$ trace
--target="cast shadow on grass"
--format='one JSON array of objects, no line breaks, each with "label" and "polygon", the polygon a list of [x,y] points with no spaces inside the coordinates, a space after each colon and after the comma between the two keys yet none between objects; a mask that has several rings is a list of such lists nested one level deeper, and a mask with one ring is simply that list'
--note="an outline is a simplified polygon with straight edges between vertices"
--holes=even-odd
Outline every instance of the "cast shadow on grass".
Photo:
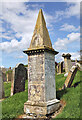
[{"label": "cast shadow on grass", "polygon": [[62,89],[57,91],[56,92],[56,98],[60,100],[63,95],[67,93],[67,89]]},{"label": "cast shadow on grass", "polygon": [[[56,95],[57,99],[59,99],[60,100],[62,96],[68,92],[67,89],[62,89],[57,91],[56,90]],[[78,81],[80,82],[77,82],[70,87],[70,88],[73,87],[74,87],[74,88],[78,86],[82,81]]]},{"label": "cast shadow on grass", "polygon": [[71,86],[74,87],[74,88],[78,86],[82,81],[78,81],[80,82],[76,82],[76,83]]}]

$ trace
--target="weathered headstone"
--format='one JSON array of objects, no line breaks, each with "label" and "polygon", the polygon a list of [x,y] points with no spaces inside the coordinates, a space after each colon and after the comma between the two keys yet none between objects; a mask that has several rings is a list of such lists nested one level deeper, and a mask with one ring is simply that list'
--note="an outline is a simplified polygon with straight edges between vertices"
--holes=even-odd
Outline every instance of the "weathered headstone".
[{"label": "weathered headstone", "polygon": [[6,82],[7,80],[6,73],[3,73],[2,71],[2,78],[3,82]]},{"label": "weathered headstone", "polygon": [[27,71],[27,80],[28,78],[28,67],[25,67]]},{"label": "weathered headstone", "polygon": [[59,63],[57,66],[57,73],[59,73]]},{"label": "weathered headstone", "polygon": [[11,88],[11,96],[16,93],[21,92],[25,90],[25,81],[27,78],[27,71],[23,64],[17,64],[15,68],[13,70],[12,75]]},{"label": "weathered headstone", "polygon": [[55,61],[54,54],[55,56],[58,52],[53,49],[52,46],[48,31],[46,27],[46,25],[43,14],[41,9],[40,9],[37,21],[33,35],[30,46],[31,47],[27,49],[29,50],[24,51],[27,55],[28,53],[28,100],[24,105],[24,112],[27,113],[33,113],[37,115],[40,114],[44,115],[49,114],[55,112],[58,108],[59,104],[59,100],[56,99],[56,95],[55,78]]},{"label": "weathered headstone", "polygon": [[63,73],[63,62],[62,62],[60,63],[59,64],[59,74]]},{"label": "weathered headstone", "polygon": [[12,72],[8,72],[10,73],[7,73],[7,82],[12,80]]},{"label": "weathered headstone", "polygon": [[71,68],[65,81],[64,88],[69,87],[70,87],[73,81],[77,71],[78,67],[76,66],[72,66],[72,68]]},{"label": "weathered headstone", "polygon": [[59,62],[61,63],[58,63],[57,68],[57,73],[59,74],[63,73],[63,62]]},{"label": "weathered headstone", "polygon": [[66,73],[68,73],[72,66],[71,59],[70,60],[71,55],[69,53],[67,54],[63,54],[62,57],[64,57],[65,70]]},{"label": "weathered headstone", "polygon": [[0,99],[4,98],[4,87],[2,77],[2,71],[0,71]]}]

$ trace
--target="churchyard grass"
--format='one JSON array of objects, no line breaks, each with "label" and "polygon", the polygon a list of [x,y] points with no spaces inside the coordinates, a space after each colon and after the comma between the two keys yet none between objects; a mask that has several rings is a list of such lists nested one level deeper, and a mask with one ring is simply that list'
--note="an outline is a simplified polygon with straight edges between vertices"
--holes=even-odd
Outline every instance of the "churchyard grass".
[{"label": "churchyard grass", "polygon": [[11,84],[11,82],[6,83],[8,82],[4,82],[4,86],[5,94],[5,98],[10,96]]},{"label": "churchyard grass", "polygon": [[[80,75],[81,73],[82,75],[82,71],[80,74],[80,71],[78,71],[76,75],[72,84],[72,85],[77,84],[79,84],[75,87],[68,88],[65,90],[59,90],[59,87],[60,89],[63,85],[66,79],[66,77],[64,77],[64,74],[56,75],[56,85],[57,95],[57,99],[64,100],[66,103],[66,105],[60,114],[55,117],[58,118],[79,118],[80,114],[80,83],[81,85],[80,80]],[[28,89],[27,88],[28,81],[26,79],[25,86],[25,91],[23,92],[17,93],[11,97],[10,95],[10,91],[11,83],[4,83],[5,87],[4,85],[5,91],[5,96],[9,98],[6,98],[6,99],[2,101],[2,108],[3,118],[18,118],[16,117],[22,114],[24,114],[24,104],[27,100]]]},{"label": "churchyard grass", "polygon": [[61,88],[63,83],[62,82],[64,81],[64,77],[61,75],[63,74],[59,75],[60,79],[58,79],[58,75],[56,80],[57,86],[57,98],[62,100],[66,101],[66,105],[63,110],[56,118],[79,118],[80,116],[80,85],[81,87],[80,75],[82,74],[82,70],[81,72],[79,71],[77,71],[77,73],[72,84],[73,86],[75,84],[76,87],[66,88],[68,89],[59,91],[58,88]]},{"label": "churchyard grass", "polygon": [[2,102],[2,113],[3,115],[2,116],[4,119],[9,118],[15,118],[21,114],[23,114],[24,108],[24,104],[27,100],[28,96],[28,90],[27,85],[28,87],[28,82],[26,79],[25,85],[25,89],[27,89],[23,92],[17,93],[15,95],[11,96],[9,96],[10,90],[10,85],[11,87],[10,83],[5,83],[5,95],[9,98],[7,98],[3,101]]}]

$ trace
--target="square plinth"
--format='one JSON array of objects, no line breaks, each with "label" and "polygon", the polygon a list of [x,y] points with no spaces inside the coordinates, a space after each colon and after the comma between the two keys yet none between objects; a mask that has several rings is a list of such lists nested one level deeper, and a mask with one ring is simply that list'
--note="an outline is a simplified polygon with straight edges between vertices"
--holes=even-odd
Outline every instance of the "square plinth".
[{"label": "square plinth", "polygon": [[24,104],[24,111],[26,114],[30,113],[33,114],[31,113],[38,115],[39,114],[46,115],[54,112],[57,111],[60,106],[60,101],[56,99],[52,99],[54,100],[51,100],[47,102],[38,102],[28,101],[25,103]]}]

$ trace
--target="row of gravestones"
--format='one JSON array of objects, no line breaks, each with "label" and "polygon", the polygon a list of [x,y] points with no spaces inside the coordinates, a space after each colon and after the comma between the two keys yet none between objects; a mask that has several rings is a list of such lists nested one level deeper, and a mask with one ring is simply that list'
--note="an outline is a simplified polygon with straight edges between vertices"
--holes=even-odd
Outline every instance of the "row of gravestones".
[{"label": "row of gravestones", "polygon": [[[79,69],[79,65],[78,65],[76,60],[75,65],[72,66],[72,63],[70,57],[72,56],[68,53],[69,54],[63,54],[62,57],[64,57],[65,72],[67,72],[63,75],[68,77],[66,79],[64,85],[62,88],[64,89],[68,87],[71,87],[73,81],[78,69]],[[60,74],[63,72],[63,62],[59,63],[58,62],[57,69],[57,73]]]},{"label": "row of gravestones", "polygon": [[[23,64],[18,64],[18,66],[17,64],[15,68],[13,68],[12,74],[11,87],[11,96],[15,94],[16,93],[21,92],[25,90],[25,80],[27,80],[27,70],[24,66]],[[4,89],[2,77],[2,71],[0,71],[0,99],[4,98]]]},{"label": "row of gravestones", "polygon": [[[3,72],[0,68],[0,70],[2,74],[2,78],[3,82],[8,82],[12,80],[12,71],[11,66],[7,71]],[[27,77],[28,75],[28,67],[24,67],[27,69]],[[9,71],[9,72],[8,73],[8,71]],[[6,72],[7,72],[7,73],[6,74]]]}]

